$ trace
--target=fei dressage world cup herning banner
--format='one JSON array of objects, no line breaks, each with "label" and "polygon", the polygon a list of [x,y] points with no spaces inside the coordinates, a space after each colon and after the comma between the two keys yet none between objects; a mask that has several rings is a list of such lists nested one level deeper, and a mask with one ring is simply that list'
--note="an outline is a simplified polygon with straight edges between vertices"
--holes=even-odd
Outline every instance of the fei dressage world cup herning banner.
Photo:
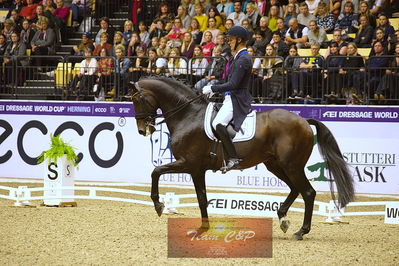
[{"label": "fei dressage world cup herning banner", "polygon": [[[169,144],[169,133],[165,124],[159,125],[153,135],[146,138],[138,134],[135,121],[133,105],[129,103],[61,102],[21,101],[0,101],[0,177],[27,178],[43,178],[42,166],[37,164],[37,156],[44,150],[49,149],[50,135],[61,133],[61,137],[75,147],[82,159],[76,172],[76,180],[120,182],[150,183],[151,172],[155,166],[165,164],[174,160]],[[299,105],[253,105],[256,111],[264,111],[274,108],[283,108],[306,118],[312,118],[322,121],[332,132],[337,140],[345,159],[348,163],[354,179],[356,192],[361,193],[399,194],[399,168],[397,164],[399,145],[399,108],[389,107]],[[210,186],[288,190],[289,188],[261,165],[241,171],[231,171],[226,174],[207,172],[206,183]],[[329,191],[329,178],[325,163],[319,154],[316,144],[305,170],[307,176],[317,191]],[[179,184],[188,185],[192,184],[190,175],[185,174],[164,174],[159,181],[164,184]]]}]

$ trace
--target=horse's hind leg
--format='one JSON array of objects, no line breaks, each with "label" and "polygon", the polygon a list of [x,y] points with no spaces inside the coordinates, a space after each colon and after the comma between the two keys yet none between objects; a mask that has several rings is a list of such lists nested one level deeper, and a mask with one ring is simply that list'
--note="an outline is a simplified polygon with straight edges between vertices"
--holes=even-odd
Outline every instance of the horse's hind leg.
[{"label": "horse's hind leg", "polygon": [[286,199],[280,207],[277,212],[280,224],[280,227],[283,232],[286,233],[290,225],[290,224],[289,220],[285,218],[290,207],[297,197],[299,193],[298,192],[285,173],[284,170],[275,163],[271,161],[270,161],[266,164],[265,162],[265,164],[269,171],[273,173],[280,179],[286,183],[290,188],[290,192]]}]

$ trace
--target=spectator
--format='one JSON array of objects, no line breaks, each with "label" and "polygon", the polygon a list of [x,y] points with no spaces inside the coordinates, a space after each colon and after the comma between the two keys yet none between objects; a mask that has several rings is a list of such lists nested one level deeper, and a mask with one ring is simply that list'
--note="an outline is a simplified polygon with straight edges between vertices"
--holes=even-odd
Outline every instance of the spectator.
[{"label": "spectator", "polygon": [[[212,51],[216,43],[212,42],[213,37],[211,32],[209,31],[208,31],[204,33],[204,41],[201,46],[202,46],[203,55],[206,57],[210,57],[212,55]],[[209,58],[208,60],[210,60]]]},{"label": "spectator", "polygon": [[144,49],[140,46],[138,46],[135,51],[137,55],[133,60],[132,66],[129,68],[130,76],[130,80],[134,81],[132,82],[137,82],[140,78],[144,72],[144,70],[148,65],[148,58],[145,57],[145,53]]},{"label": "spectator", "polygon": [[392,34],[395,34],[395,30],[392,25],[390,25],[388,18],[386,15],[380,14],[378,18],[379,24],[379,28],[380,28],[384,30],[384,34],[386,37],[386,38]]},{"label": "spectator", "polygon": [[152,47],[156,49],[158,49],[159,45],[159,38],[157,37],[153,37],[151,40],[150,48],[151,47]]},{"label": "spectator", "polygon": [[107,32],[103,32],[102,34],[101,32],[101,38],[100,36],[101,43],[96,45],[95,48],[94,53],[93,51],[94,56],[99,56],[101,49],[103,48],[107,49],[108,54],[113,54],[113,45],[108,42],[109,36]]},{"label": "spectator", "polygon": [[161,74],[165,66],[163,60],[159,60],[157,56],[157,52],[156,52],[155,48],[151,47],[150,49],[149,47],[148,54],[149,58],[147,67],[143,70],[147,73],[150,74]]},{"label": "spectator", "polygon": [[269,21],[268,17],[265,16],[261,18],[259,24],[259,31],[261,34],[263,39],[264,39],[265,45],[266,47],[266,44],[270,43],[270,42],[272,38],[272,32],[269,27]]},{"label": "spectator", "polygon": [[1,31],[6,37],[7,42],[11,41],[11,35],[14,31],[15,33],[15,25],[14,21],[10,19],[6,19],[4,22],[4,29]]},{"label": "spectator", "polygon": [[385,0],[376,0],[371,2],[374,4],[370,6],[371,11],[370,9],[371,14],[376,15],[379,13],[382,7],[382,5],[384,1]]},{"label": "spectator", "polygon": [[271,7],[276,6],[277,6],[278,12],[277,16],[279,17],[283,17],[283,10],[282,6],[279,1],[280,0],[269,0],[269,2],[267,6],[266,7],[266,14],[270,14],[270,11]]},{"label": "spectator", "polygon": [[352,2],[347,2],[344,6],[344,10],[339,16],[337,21],[335,25],[335,29],[340,29],[342,33],[343,30],[344,32],[344,36],[347,36],[348,33],[354,33],[358,30],[356,30],[356,26],[358,26],[357,16],[354,12],[354,7]]},{"label": "spectator", "polygon": [[288,0],[287,4],[285,5],[283,5],[283,15],[287,10],[287,8],[289,4],[293,4],[295,8],[295,13],[298,14],[299,12],[299,3],[298,5],[297,0]]},{"label": "spectator", "polygon": [[[372,28],[376,28],[376,17],[370,12],[369,5],[367,1],[362,1],[360,2],[359,13],[359,20],[361,15],[362,15],[366,16],[369,22],[369,24]],[[358,21],[358,24],[360,24],[360,21]],[[358,26],[357,27],[358,29]]]},{"label": "spectator", "polygon": [[22,24],[22,29],[20,35],[20,39],[25,45],[27,49],[31,49],[31,41],[33,38],[35,34],[35,32],[31,27],[29,22],[27,19],[23,19]]},{"label": "spectator", "polygon": [[83,18],[91,13],[91,10],[92,4],[90,0],[73,0],[72,3],[71,7],[72,13],[73,27],[76,28],[78,27]]},{"label": "spectator", "polygon": [[151,40],[149,32],[147,31],[147,27],[144,22],[145,21],[140,21],[138,25],[139,33],[141,41],[146,44],[147,47],[149,47]]},{"label": "spectator", "polygon": [[285,57],[288,56],[289,47],[287,45],[282,39],[280,33],[277,31],[276,30],[273,34],[273,44],[272,44],[277,56]]},{"label": "spectator", "polygon": [[171,76],[178,78],[180,78],[185,79],[187,74],[187,62],[184,58],[178,57],[180,56],[178,48],[172,48],[170,53],[169,55],[170,57],[168,61],[167,66],[166,72]]},{"label": "spectator", "polygon": [[[204,9],[202,5],[200,4],[196,4],[195,7],[195,14],[196,14],[193,19],[196,19],[199,24],[199,28],[201,32],[204,32],[206,30],[208,23],[208,16],[204,13]],[[192,27],[192,24],[191,25]]]},{"label": "spectator", "polygon": [[100,58],[98,61],[98,67],[96,73],[97,78],[96,79],[96,83],[99,85],[95,87],[94,91],[95,95],[95,99],[96,101],[103,100],[106,93],[108,93],[109,86],[108,86],[112,81],[112,75],[114,68],[114,61],[111,57],[110,59],[108,52],[106,48],[102,48],[100,52]]},{"label": "spectator", "polygon": [[[129,76],[129,72],[128,71],[130,65],[130,61],[129,59],[124,57],[125,55],[125,49],[123,45],[118,45],[115,50],[116,61],[115,64],[115,83],[116,87],[120,93],[120,95],[128,95],[128,90],[127,85]],[[115,91],[113,88],[108,94],[108,95],[113,96],[115,96]]]},{"label": "spectator", "polygon": [[124,24],[123,39],[124,37],[125,43],[129,43],[133,32],[133,22],[130,20],[126,20]]},{"label": "spectator", "polygon": [[276,31],[278,29],[277,24],[277,20],[279,17],[279,11],[278,6],[274,5],[275,6],[271,6],[268,16],[269,20],[268,21],[268,26],[271,32]]},{"label": "spectator", "polygon": [[313,15],[309,13],[309,9],[307,4],[305,3],[307,2],[302,2],[299,6],[300,13],[298,14],[297,19],[298,23],[306,27],[308,27],[311,20],[316,20],[316,17]]},{"label": "spectator", "polygon": [[140,36],[137,32],[133,32],[131,38],[131,39],[128,45],[127,54],[128,57],[137,56],[138,56],[136,52],[138,47],[139,47],[143,48],[144,52],[146,51],[147,47],[145,43],[141,40]]},{"label": "spectator", "polygon": [[254,42],[252,48],[253,46],[254,51],[256,54],[256,56],[263,56],[267,44],[269,43],[260,30],[257,30],[254,34]]},{"label": "spectator", "polygon": [[226,32],[228,32],[228,30],[234,26],[234,23],[232,19],[227,19],[225,23]]},{"label": "spectator", "polygon": [[14,22],[15,26],[15,30],[18,32],[20,32],[22,28],[22,17],[19,16],[18,11],[14,9],[14,10],[11,11],[11,14],[10,19]]},{"label": "spectator", "polygon": [[35,12],[37,4],[35,4],[34,5],[33,0],[26,0],[27,5],[23,7],[22,8],[19,14],[19,16],[20,16],[29,20],[29,21],[37,17]]},{"label": "spectator", "polygon": [[[378,41],[381,42],[382,45],[384,49],[384,54],[388,55],[389,54],[390,54],[391,47],[391,43],[387,41],[384,34],[384,30],[378,27],[375,31],[375,34],[376,38],[372,41],[372,45],[374,45],[374,43]],[[371,56],[375,56],[374,51],[372,48],[370,55]]]},{"label": "spectator", "polygon": [[195,45],[195,43],[192,37],[192,36],[191,32],[186,32],[184,35],[182,45],[180,48],[180,52],[181,56],[183,56],[189,59],[191,59],[193,56]]},{"label": "spectator", "polygon": [[[0,33],[0,63],[2,66],[3,62],[3,55],[5,54],[7,47],[6,36],[2,33]],[[2,84],[3,82],[3,71],[0,71],[0,84],[1,86]],[[1,89],[1,87],[0,85],[0,89]]]},{"label": "spectator", "polygon": [[179,48],[181,45],[181,40],[184,34],[187,30],[186,29],[182,27],[182,22],[180,18],[175,18],[174,20],[172,29],[169,32],[165,37],[168,38],[170,45],[171,48]]},{"label": "spectator", "polygon": [[306,5],[307,3],[308,9],[310,14],[316,16],[318,9],[317,11],[318,5],[321,1],[319,0],[305,0]]},{"label": "spectator", "polygon": [[[5,84],[13,84],[18,85],[23,83],[23,76],[22,71],[24,70],[19,67],[26,67],[29,63],[28,57],[24,57],[26,54],[26,47],[24,43],[20,41],[20,35],[16,32],[11,33],[11,41],[8,45],[4,54],[4,60]],[[16,68],[16,77],[14,73],[13,73]],[[14,81],[13,79],[14,76]]]},{"label": "spectator", "polygon": [[233,20],[235,26],[236,25],[241,25],[243,19],[247,18],[247,17],[242,11],[242,5],[240,1],[236,0],[234,2],[234,12],[230,14],[227,18]]},{"label": "spectator", "polygon": [[340,12],[341,8],[341,1],[343,0],[331,0],[330,3],[330,13],[333,14],[334,18],[337,18],[339,15],[341,11]]},{"label": "spectator", "polygon": [[[389,59],[384,52],[384,48],[382,44],[382,43],[377,41],[373,44],[373,48],[375,55],[375,56],[369,58],[366,65],[366,68],[369,74],[368,76],[370,77],[367,82],[366,87],[369,91],[370,96],[374,95],[377,88],[386,70],[389,65]],[[365,92],[363,92],[363,95],[365,95]],[[376,98],[379,99],[379,97]]]},{"label": "spectator", "polygon": [[[290,19],[292,18],[296,18],[297,16],[296,10],[295,9],[295,5],[293,3],[289,3],[287,6],[286,11],[284,13],[284,24],[287,26]],[[276,27],[277,25],[277,20],[276,22]]]},{"label": "spectator", "polygon": [[109,20],[107,17],[103,17],[101,18],[100,19],[100,29],[96,35],[95,40],[95,44],[98,45],[101,43],[101,37],[102,33],[106,33],[108,34],[107,38],[107,42],[112,45],[113,41],[114,35],[115,30],[109,24]]},{"label": "spectator", "polygon": [[374,29],[369,25],[369,21],[366,15],[361,15],[359,20],[360,22],[359,30],[355,37],[354,41],[359,48],[367,48],[371,47],[371,41],[372,43]]},{"label": "spectator", "polygon": [[174,20],[174,16],[170,11],[170,9],[167,3],[168,2],[162,2],[159,6],[158,12],[154,19],[155,20],[161,20],[165,22],[166,23]]},{"label": "spectator", "polygon": [[167,39],[165,37],[161,37],[159,42],[159,46],[156,51],[157,52],[157,56],[161,57],[164,56],[168,56],[170,52],[170,48],[167,44]]},{"label": "spectator", "polygon": [[[77,96],[76,100],[80,100],[82,94],[87,95],[90,89],[92,89],[95,82],[96,77],[95,72],[96,74],[98,64],[95,58],[92,58],[92,51],[88,47],[84,53],[86,58],[80,63],[80,67],[79,72],[74,78],[71,82],[68,87],[68,92],[75,91]],[[77,88],[78,81],[80,86]]]},{"label": "spectator", "polygon": [[210,0],[198,0],[197,2],[203,6],[204,8],[204,13],[208,15],[209,11],[209,10],[212,6],[212,3],[211,5]]},{"label": "spectator", "polygon": [[228,60],[231,56],[231,49],[230,45],[227,44],[226,41],[225,35],[222,33],[221,33],[217,36],[217,40],[216,45],[221,47],[222,49],[221,56]]},{"label": "spectator", "polygon": [[292,18],[289,22],[289,26],[290,26],[285,36],[285,41],[288,46],[292,45],[290,44],[295,44],[298,48],[302,48],[305,47],[305,44],[308,40],[308,28],[300,24],[298,24],[298,20],[296,18]]},{"label": "spectator", "polygon": [[299,70],[299,67],[303,60],[299,57],[298,53],[298,49],[295,45],[291,45],[289,48],[289,55],[285,61],[285,68],[287,71],[287,83],[288,89],[291,93],[291,94],[288,98],[291,100],[297,98],[301,98],[299,95],[298,89],[294,90],[292,88],[292,79],[293,73]]},{"label": "spectator", "polygon": [[[218,10],[214,7],[212,7],[209,9],[208,16],[210,18],[214,18],[216,22],[216,26],[214,26],[222,32],[226,32],[226,29],[224,25],[223,26],[223,21],[220,15]],[[208,26],[209,24],[209,18],[208,20]]]},{"label": "spectator", "polygon": [[124,36],[123,38],[123,33],[119,31],[116,31],[114,35],[113,49],[110,51],[113,51],[109,54],[114,55],[115,55],[115,50],[118,45],[123,45],[125,47],[125,51],[127,51],[127,46],[128,48],[129,43],[125,43]]},{"label": "spectator", "polygon": [[205,72],[205,70],[208,65],[208,61],[207,59],[203,57],[202,48],[200,45],[196,45],[194,49],[194,56],[189,62],[189,72],[191,75],[192,84],[196,84],[203,76]]},{"label": "spectator", "polygon": [[[88,48],[93,51],[94,49],[93,41],[91,39],[91,34],[88,32],[87,32],[83,34],[82,35],[81,43],[79,45],[75,46],[73,46],[71,53],[71,55],[79,56],[83,56],[84,55],[84,51]],[[108,50],[107,53],[108,55]]]},{"label": "spectator", "polygon": [[215,18],[209,18],[208,21],[208,27],[205,31],[203,37],[201,41],[201,43],[205,42],[205,36],[207,32],[211,32],[212,34],[212,42],[215,43],[217,42],[217,37],[221,32],[220,30],[216,28],[216,22]]},{"label": "spectator", "polygon": [[266,13],[267,9],[267,5],[266,0],[259,0],[255,1],[257,5],[257,8],[259,12],[259,16],[262,17],[262,16],[266,16],[267,12]]},{"label": "spectator", "polygon": [[252,28],[255,29],[258,27],[260,20],[260,19],[262,16],[260,15],[257,7],[256,4],[251,2],[246,5],[246,12],[247,16]]},{"label": "spectator", "polygon": [[[42,56],[45,55],[50,55],[55,54],[55,34],[53,30],[54,29],[49,28],[48,25],[48,20],[46,17],[42,17],[39,21],[39,25],[41,26],[41,30],[37,31],[32,39],[31,43],[32,55]],[[41,71],[43,66],[41,57],[35,59],[35,65],[38,66],[38,70]]]},{"label": "spectator", "polygon": [[345,6],[347,3],[351,3],[352,5],[353,13],[358,14],[359,8],[359,0],[342,0],[341,5],[341,15],[345,10]]},{"label": "spectator", "polygon": [[22,9],[25,5],[23,0],[15,0],[9,9],[10,10],[6,17],[6,19],[11,17],[12,16],[11,12],[14,10],[16,10],[18,15],[19,15]]},{"label": "spectator", "polygon": [[195,18],[193,18],[190,24],[190,28],[187,31],[191,33],[195,44],[201,44],[201,40],[202,40],[203,33],[200,29],[200,25],[197,19]]},{"label": "spectator", "polygon": [[187,12],[186,8],[182,5],[180,5],[177,10],[177,14],[176,18],[179,18],[182,22],[182,26],[180,27],[187,29],[190,27],[191,18],[187,13]]},{"label": "spectator", "polygon": [[339,48],[337,43],[335,42],[331,42],[329,46],[329,50],[330,50],[329,54],[326,58],[326,62],[327,74],[325,74],[327,78],[327,90],[328,94],[324,96],[326,96],[328,101],[331,100],[336,99],[342,87],[342,81],[340,76],[339,71],[343,64],[343,58],[339,53]]},{"label": "spectator", "polygon": [[346,100],[346,104],[358,104],[359,100],[356,93],[362,92],[363,83],[365,78],[365,67],[363,57],[357,53],[357,47],[355,43],[352,42],[347,44],[347,55],[344,59],[342,69],[339,70],[339,74],[343,76],[340,79],[344,81],[342,87],[343,85],[343,93]]},{"label": "spectator", "polygon": [[221,81],[222,77],[225,67],[225,62],[223,58],[221,57],[222,47],[218,46],[216,46],[214,50],[214,56],[205,69],[204,73],[205,77],[199,80],[194,86],[195,89],[200,90],[205,86],[208,85],[215,85],[219,83]]},{"label": "spectator", "polygon": [[328,7],[326,3],[324,2],[320,2],[318,5],[318,10],[316,18],[317,22],[317,25],[321,28],[327,33],[332,33],[334,29],[335,22],[335,18],[332,14],[328,12]]},{"label": "spectator", "polygon": [[193,0],[181,0],[181,4],[186,10],[188,15],[192,18],[195,16],[195,5]]},{"label": "spectator", "polygon": [[55,10],[55,6],[53,1],[51,0],[47,1],[42,1],[43,5],[43,11],[47,11],[51,13],[52,15]]},{"label": "spectator", "polygon": [[248,53],[251,58],[252,66],[251,76],[249,84],[249,89],[251,93],[252,96],[258,99],[254,99],[254,101],[259,102],[260,102],[260,95],[259,88],[261,88],[261,75],[259,75],[261,68],[261,59],[256,56],[255,49],[251,46],[250,45],[247,49]]},{"label": "spectator", "polygon": [[41,19],[39,18],[43,17],[43,16],[47,18],[49,22],[48,27],[52,28],[55,32],[58,27],[56,24],[54,16],[52,13],[53,12],[46,11],[45,13],[43,5],[40,4],[36,6],[36,17],[30,20],[31,26],[33,29],[40,30],[41,28],[40,24],[37,22]]},{"label": "spectator", "polygon": [[285,37],[287,30],[288,32],[288,27],[284,24],[284,20],[282,18],[278,18],[277,20],[277,24],[278,30],[277,30],[280,34],[280,35],[285,42]]},{"label": "spectator", "polygon": [[321,47],[327,47],[327,38],[326,33],[323,29],[318,27],[316,20],[312,20],[309,24],[308,38],[308,42],[305,42],[305,47],[311,47],[312,44],[317,44]]},{"label": "spectator", "polygon": [[251,45],[254,41],[252,35],[253,37],[254,31],[251,25],[249,20],[248,19],[244,19],[242,22],[241,26],[243,26],[246,30],[247,28],[248,34],[249,32],[249,37],[248,41],[247,46],[248,44],[249,43],[251,43]]},{"label": "spectator", "polygon": [[399,42],[395,46],[395,57],[391,58],[389,64],[388,69],[385,70],[385,74],[382,78],[374,95],[374,99],[379,99],[381,100],[386,98],[393,99],[398,99],[399,95],[399,85],[398,87],[399,81]]},{"label": "spectator", "polygon": [[[347,42],[346,42],[343,40],[341,30],[334,30],[333,35],[333,41],[337,43],[338,45],[339,50],[339,54],[344,55],[348,54],[347,53]],[[357,51],[357,46],[356,49]]]},{"label": "spectator", "polygon": [[56,0],[56,2],[57,8],[54,10],[53,15],[55,16],[56,20],[58,23],[58,25],[62,25],[65,26],[60,28],[64,28],[66,26],[69,15],[69,13],[70,9],[64,5],[64,0]]},{"label": "spectator", "polygon": [[261,60],[261,68],[263,71],[262,76],[262,97],[265,98],[265,97],[269,98],[273,101],[280,99],[282,94],[282,82],[283,84],[282,75],[282,68],[283,62],[281,58],[277,57],[276,51],[271,43],[266,46],[266,51],[265,55],[266,57]]},{"label": "spectator", "polygon": [[153,37],[157,37],[160,38],[167,35],[168,33],[165,29],[165,25],[163,21],[160,19],[156,19],[151,25],[149,31],[149,38],[152,39]]},{"label": "spectator", "polygon": [[220,0],[219,5],[218,3],[217,7],[216,7],[220,14],[223,18],[227,18],[231,13],[231,10],[234,9],[233,4],[234,3],[231,3],[227,0]]}]

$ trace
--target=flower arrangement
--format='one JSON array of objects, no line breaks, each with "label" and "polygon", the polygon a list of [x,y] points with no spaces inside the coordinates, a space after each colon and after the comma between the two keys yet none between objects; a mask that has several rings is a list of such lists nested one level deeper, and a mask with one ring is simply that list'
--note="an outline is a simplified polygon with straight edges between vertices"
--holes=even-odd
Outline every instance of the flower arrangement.
[{"label": "flower arrangement", "polygon": [[65,142],[61,139],[60,135],[54,136],[51,134],[50,138],[51,140],[51,144],[50,149],[41,153],[38,158],[38,164],[39,164],[45,160],[49,161],[47,163],[56,162],[61,156],[66,155],[68,161],[74,162],[74,166],[77,166],[78,162],[78,157],[75,152],[75,148],[70,145],[70,144]]}]

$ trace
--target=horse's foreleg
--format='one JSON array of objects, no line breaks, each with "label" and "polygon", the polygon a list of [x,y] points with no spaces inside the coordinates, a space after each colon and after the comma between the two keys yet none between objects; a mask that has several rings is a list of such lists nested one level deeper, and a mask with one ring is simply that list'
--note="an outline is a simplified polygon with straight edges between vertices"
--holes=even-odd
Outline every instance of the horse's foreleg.
[{"label": "horse's foreleg", "polygon": [[186,172],[184,166],[184,161],[180,160],[177,160],[177,161],[164,165],[155,168],[151,174],[152,180],[151,194],[151,198],[154,204],[155,209],[159,217],[160,216],[161,216],[164,208],[164,204],[159,201],[159,179],[160,175],[168,173],[182,173]]},{"label": "horse's foreleg", "polygon": [[202,222],[200,230],[201,231],[203,232],[208,230],[209,228],[209,223],[207,209],[208,204],[206,192],[205,179],[205,172],[200,172],[202,173],[192,174],[192,177],[196,192],[199,206],[201,212]]}]

